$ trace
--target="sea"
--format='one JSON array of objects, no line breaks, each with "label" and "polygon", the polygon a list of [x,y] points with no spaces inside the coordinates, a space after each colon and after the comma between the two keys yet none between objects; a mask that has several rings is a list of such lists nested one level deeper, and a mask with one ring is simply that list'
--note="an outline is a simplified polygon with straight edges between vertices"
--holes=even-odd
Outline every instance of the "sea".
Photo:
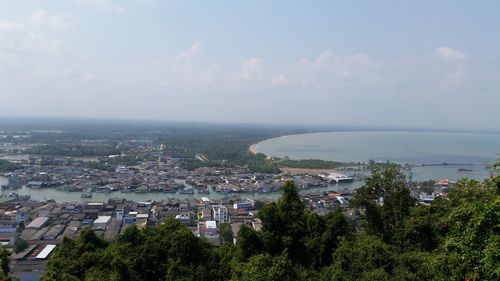
[{"label": "sea", "polygon": [[[259,143],[255,147],[256,151],[273,157],[296,159],[317,159],[347,162],[356,162],[367,163],[371,160],[380,163],[391,162],[401,164],[410,164],[412,168],[412,179],[422,181],[426,180],[447,179],[457,180],[464,177],[482,180],[488,177],[491,171],[487,166],[500,158],[500,134],[486,133],[419,132],[369,131],[349,132],[334,132],[292,135],[269,139]],[[459,168],[472,170],[467,172],[460,172]]]}]

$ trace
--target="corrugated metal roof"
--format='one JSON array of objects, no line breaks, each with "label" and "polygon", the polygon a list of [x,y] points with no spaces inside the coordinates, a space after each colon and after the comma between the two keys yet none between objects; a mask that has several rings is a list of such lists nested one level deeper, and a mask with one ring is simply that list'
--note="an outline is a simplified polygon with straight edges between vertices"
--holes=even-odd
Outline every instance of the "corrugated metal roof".
[{"label": "corrugated metal roof", "polygon": [[36,259],[46,259],[54,249],[55,249],[56,245],[47,245],[36,257]]},{"label": "corrugated metal roof", "polygon": [[94,224],[103,224],[107,223],[111,220],[111,216],[98,216],[98,217],[94,222]]},{"label": "corrugated metal roof", "polygon": [[46,217],[38,217],[31,222],[31,223],[26,226],[26,228],[39,228],[41,227],[47,222],[48,218]]}]

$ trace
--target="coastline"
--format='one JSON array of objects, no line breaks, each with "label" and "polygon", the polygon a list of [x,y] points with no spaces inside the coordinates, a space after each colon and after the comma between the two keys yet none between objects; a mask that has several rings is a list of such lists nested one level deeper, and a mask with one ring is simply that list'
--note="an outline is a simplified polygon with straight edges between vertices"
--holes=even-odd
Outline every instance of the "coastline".
[{"label": "coastline", "polygon": [[[280,167],[280,170],[284,173],[294,175],[302,175],[306,174],[311,175],[326,174],[335,173],[339,173],[338,169],[332,168],[300,168],[284,167]],[[259,142],[249,146],[248,151],[254,155],[255,155],[260,152],[257,151],[257,145],[261,142]],[[266,154],[266,159],[270,159],[271,157],[267,155]]]},{"label": "coastline", "polygon": [[[317,160],[343,162],[360,162],[367,161],[372,158],[368,157],[367,160],[345,160],[331,159],[323,157],[310,156],[304,157],[295,157],[291,155],[270,155],[258,151],[258,146],[262,143],[272,140],[285,139],[292,137],[308,135],[321,135],[335,133],[335,134],[352,133],[367,133],[410,134],[435,134],[439,136],[444,134],[465,135],[500,136],[500,133],[492,132],[479,132],[463,130],[453,131],[455,130],[419,130],[403,129],[399,130],[395,129],[391,130],[389,129],[373,130],[364,129],[360,130],[344,130],[324,131],[308,132],[285,135],[265,139],[253,144],[249,147],[249,151],[253,154],[261,153],[266,155],[266,158],[271,158],[275,157],[284,158],[288,158],[291,160]],[[497,160],[498,157],[487,159],[492,157],[485,155],[478,156],[486,159],[461,160],[457,160],[453,159],[449,160],[412,160],[414,159],[397,161],[398,160],[391,160],[391,162],[397,163],[402,165],[421,166],[430,166],[441,165],[445,163],[448,165],[456,165],[460,166],[467,165],[482,166],[490,164]],[[387,161],[383,157],[379,159],[373,156],[373,159],[377,161]],[[493,156],[495,153],[491,153]]]},{"label": "coastline", "polygon": [[251,145],[250,145],[249,149],[248,149],[250,153],[254,154],[255,156],[258,152],[257,151],[257,145],[260,143],[256,143]]}]

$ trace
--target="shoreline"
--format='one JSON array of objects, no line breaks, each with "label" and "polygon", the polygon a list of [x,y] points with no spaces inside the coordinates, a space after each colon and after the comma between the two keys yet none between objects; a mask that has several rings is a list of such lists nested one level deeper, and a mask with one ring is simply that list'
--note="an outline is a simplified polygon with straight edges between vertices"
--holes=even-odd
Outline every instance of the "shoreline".
[{"label": "shoreline", "polygon": [[257,145],[260,143],[254,143],[256,144],[251,144],[248,149],[250,153],[254,154],[255,156],[258,152],[257,151]]},{"label": "shoreline", "polygon": [[[258,145],[266,141],[291,137],[307,135],[320,135],[334,133],[417,133],[415,134],[424,133],[449,134],[468,134],[491,135],[496,135],[500,136],[500,133],[492,132],[459,131],[447,130],[412,130],[408,129],[398,130],[388,130],[384,129],[380,130],[365,130],[342,130],[324,131],[308,132],[285,135],[283,135],[262,140],[249,146],[248,151],[255,155],[259,153],[266,155],[266,159],[270,159],[276,156],[266,154],[257,150]],[[490,164],[495,162],[498,158],[497,158],[486,161],[476,162],[465,162],[441,161],[427,163],[423,162],[392,162],[401,165],[408,165],[413,167],[424,166],[441,166],[445,165],[454,166],[487,166]],[[288,156],[283,157],[277,156],[279,158],[283,158],[287,157],[291,160],[318,160],[329,161],[344,162],[346,161],[341,161],[322,158],[315,158],[303,157],[295,158]]]}]

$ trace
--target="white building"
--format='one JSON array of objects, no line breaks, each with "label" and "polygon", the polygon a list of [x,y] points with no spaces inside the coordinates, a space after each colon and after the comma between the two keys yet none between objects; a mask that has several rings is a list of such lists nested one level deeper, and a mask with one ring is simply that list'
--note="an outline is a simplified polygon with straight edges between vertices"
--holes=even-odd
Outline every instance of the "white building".
[{"label": "white building", "polygon": [[213,205],[212,208],[212,214],[213,220],[219,223],[224,223],[229,222],[229,216],[227,207],[222,205]]},{"label": "white building", "polygon": [[116,214],[116,219],[120,221],[122,221],[124,216],[124,212],[123,208],[118,209],[117,207]]}]

